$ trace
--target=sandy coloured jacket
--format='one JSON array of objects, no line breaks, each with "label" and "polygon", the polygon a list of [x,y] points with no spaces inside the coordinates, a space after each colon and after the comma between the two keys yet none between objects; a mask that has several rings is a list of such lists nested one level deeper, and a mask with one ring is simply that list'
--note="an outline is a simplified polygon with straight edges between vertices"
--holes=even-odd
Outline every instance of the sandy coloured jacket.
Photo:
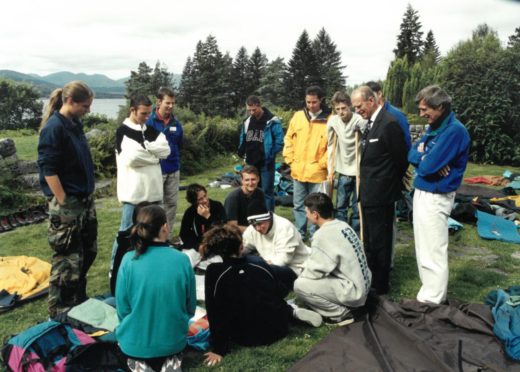
[{"label": "sandy coloured jacket", "polygon": [[306,109],[295,112],[289,124],[289,127],[285,136],[283,154],[285,162],[291,166],[291,175],[296,181],[303,182],[320,183],[326,180],[327,174],[327,123],[329,112],[323,110],[316,119],[311,119]]}]

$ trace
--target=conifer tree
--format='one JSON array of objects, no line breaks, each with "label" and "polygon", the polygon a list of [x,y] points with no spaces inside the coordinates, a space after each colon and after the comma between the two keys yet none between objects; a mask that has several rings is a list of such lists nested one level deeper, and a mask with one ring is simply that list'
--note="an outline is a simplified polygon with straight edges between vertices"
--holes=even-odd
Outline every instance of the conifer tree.
[{"label": "conifer tree", "polygon": [[[227,55],[223,56],[219,50],[216,38],[210,34],[204,42],[198,41],[193,58],[189,61],[191,65],[185,66],[181,82],[181,90],[183,94],[182,100],[183,104],[188,105],[195,113],[199,113],[203,112],[207,114],[227,116],[233,112],[232,107],[233,106],[231,81],[232,67],[232,58]],[[186,94],[187,91],[191,91],[191,95]],[[186,77],[185,73],[190,73]]]},{"label": "conifer tree", "polygon": [[167,69],[164,65],[161,65],[160,61],[157,61],[154,69],[150,77],[150,92],[147,94],[155,95],[161,87],[168,87],[173,88],[172,84],[173,80],[173,74],[169,73]]},{"label": "conifer tree", "polygon": [[190,107],[190,100],[193,95],[195,90],[194,79],[193,65],[191,57],[188,57],[186,62],[182,73],[180,85],[179,87],[178,102],[180,105]]},{"label": "conifer tree", "polygon": [[265,73],[266,67],[268,63],[268,60],[265,54],[262,53],[260,49],[257,46],[251,56],[249,65],[251,82],[250,87],[251,85],[251,92],[248,94],[251,94],[258,90],[262,78]]},{"label": "conifer tree", "polygon": [[232,73],[232,88],[233,106],[236,107],[243,105],[247,97],[251,92],[252,80],[250,64],[250,59],[246,49],[243,45],[239,50],[233,62]]},{"label": "conifer tree", "polygon": [[131,71],[129,80],[125,84],[128,97],[132,95],[137,93],[150,95],[156,93],[151,91],[150,86],[151,82],[151,78],[152,68],[143,61],[138,66],[137,71]]},{"label": "conifer tree", "polygon": [[397,37],[397,46],[394,52],[396,58],[402,58],[406,56],[408,63],[412,65],[420,58],[423,44],[422,37],[423,33],[421,30],[422,25],[419,20],[418,12],[414,10],[410,4],[408,4],[407,9],[403,17],[403,20],[400,26],[400,33]]},{"label": "conifer tree", "polygon": [[322,85],[323,81],[320,76],[318,62],[307,32],[305,29],[300,36],[293,51],[292,56],[288,63],[287,73],[285,74],[284,83],[286,88],[285,99],[285,106],[292,108],[301,108],[303,104],[305,89],[311,85]]},{"label": "conifer tree", "polygon": [[426,37],[422,50],[422,58],[425,59],[430,59],[435,63],[439,62],[440,58],[440,52],[438,47],[433,33],[432,30],[429,30]]},{"label": "conifer tree", "polygon": [[331,97],[336,91],[345,89],[345,77],[341,71],[346,67],[342,64],[341,57],[341,53],[337,50],[337,46],[331,39],[324,27],[318,33],[312,44],[314,52],[319,62],[318,65],[318,71],[319,75],[323,80],[322,90],[323,89],[326,97]]},{"label": "conifer tree", "polygon": [[265,69],[265,72],[260,80],[260,84],[258,90],[259,95],[262,97],[263,101],[266,105],[273,105],[280,106],[284,104],[284,93],[285,95],[284,77],[286,73],[286,66],[283,58],[279,57],[268,63]]},{"label": "conifer tree", "polygon": [[514,34],[509,37],[508,44],[508,48],[519,47],[520,45],[520,27],[517,27],[515,30]]}]

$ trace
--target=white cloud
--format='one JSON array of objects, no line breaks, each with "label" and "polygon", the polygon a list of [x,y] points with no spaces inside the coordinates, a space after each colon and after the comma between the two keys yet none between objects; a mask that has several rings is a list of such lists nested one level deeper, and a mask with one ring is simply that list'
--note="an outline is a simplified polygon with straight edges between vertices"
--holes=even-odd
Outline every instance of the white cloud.
[{"label": "white cloud", "polygon": [[424,33],[432,29],[442,53],[446,53],[460,41],[469,38],[472,30],[484,22],[496,30],[504,44],[520,23],[520,2],[500,0],[428,0],[397,0],[393,1],[373,0],[368,2],[327,0],[317,1],[302,0],[298,2],[276,0],[264,0],[256,3],[227,0],[217,2],[205,0],[187,2],[158,0],[154,2],[95,0],[81,2],[29,0],[3,3],[3,20],[0,26],[0,69],[10,69],[28,73],[46,74],[64,70],[75,72],[103,73],[113,78],[123,78],[143,60],[153,66],[158,59],[174,73],[181,73],[187,57],[192,55],[198,40],[204,40],[210,33],[216,37],[221,50],[235,56],[240,46],[245,46],[251,54],[257,45],[271,60],[279,56],[289,60],[296,41],[305,28],[313,38],[321,27],[325,28],[342,53],[343,62],[346,66],[347,84],[353,84],[372,79],[384,78],[396,44],[396,38],[403,15],[409,2],[419,13]]}]

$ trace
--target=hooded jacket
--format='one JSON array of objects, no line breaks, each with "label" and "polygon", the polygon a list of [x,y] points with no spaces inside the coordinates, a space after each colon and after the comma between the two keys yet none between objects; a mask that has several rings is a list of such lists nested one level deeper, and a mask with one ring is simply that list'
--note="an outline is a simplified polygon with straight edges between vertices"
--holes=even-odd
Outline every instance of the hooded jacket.
[{"label": "hooded jacket", "polygon": [[324,109],[315,119],[311,118],[306,108],[295,113],[290,121],[288,129],[284,139],[285,145],[283,150],[283,154],[285,161],[291,168],[291,175],[296,181],[303,182],[320,183],[326,180],[327,176],[327,122],[330,112]]},{"label": "hooded jacket", "polygon": [[[276,155],[283,149],[284,143],[284,135],[281,120],[275,116],[267,109],[263,107],[264,114],[261,119],[266,119],[266,125],[265,123],[263,144],[264,152],[264,165],[268,165],[274,163]],[[245,158],[245,138],[251,118],[250,115],[243,123],[241,126],[239,144],[238,153],[240,157]],[[252,165],[256,164],[251,164],[245,159],[246,163]]]}]

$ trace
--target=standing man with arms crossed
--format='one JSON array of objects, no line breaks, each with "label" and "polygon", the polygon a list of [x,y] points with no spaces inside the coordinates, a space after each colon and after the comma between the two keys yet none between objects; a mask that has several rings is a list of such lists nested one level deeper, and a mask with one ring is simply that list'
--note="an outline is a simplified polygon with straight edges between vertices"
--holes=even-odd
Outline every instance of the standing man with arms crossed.
[{"label": "standing man with arms crossed", "polygon": [[274,189],[275,160],[276,156],[283,148],[283,131],[280,119],[275,116],[266,108],[261,106],[260,99],[256,96],[252,95],[247,98],[246,103],[246,108],[250,116],[244,122],[241,127],[240,142],[238,152],[239,156],[245,159],[246,164],[254,166],[260,171],[260,188],[264,191],[266,207],[271,211],[275,209]]},{"label": "standing man with arms crossed", "polygon": [[433,85],[425,88],[418,93],[415,100],[418,105],[420,116],[427,119],[429,127],[425,135],[416,142],[408,155],[409,162],[417,169],[414,184],[415,189],[413,201],[413,223],[417,263],[422,286],[417,296],[417,301],[438,304],[446,301],[449,274],[448,263],[448,218],[453,207],[456,190],[460,186],[468,159],[470,143],[470,138],[466,129],[451,110],[451,98],[441,87]]},{"label": "standing man with arms crossed", "polygon": [[393,223],[395,212],[394,203],[401,198],[402,180],[408,166],[406,145],[402,130],[395,117],[388,113],[384,107],[380,106],[374,93],[368,86],[361,86],[352,92],[352,104],[358,114],[368,121],[367,126],[363,134],[360,167],[360,200],[362,211],[363,229],[362,233],[367,261],[372,274],[372,287],[377,294],[387,294],[389,290],[389,284],[393,231]]},{"label": "standing man with arms crossed", "polygon": [[[330,112],[322,103],[323,99],[323,90],[317,86],[311,86],[306,89],[305,102],[305,107],[294,114],[290,122],[284,141],[283,155],[287,164],[291,167],[291,175],[294,180],[293,197],[295,224],[302,237],[305,238],[307,227],[307,220],[304,208],[304,199],[308,194],[319,191],[322,182],[327,179],[327,122]],[[316,227],[312,225],[310,229],[311,236]]]},{"label": "standing man with arms crossed", "polygon": [[159,164],[161,159],[166,158],[170,152],[170,147],[164,135],[152,127],[145,124],[152,110],[152,103],[146,95],[136,94],[130,97],[130,114],[117,129],[116,134],[117,193],[118,200],[122,205],[122,216],[117,236],[112,246],[111,275],[113,271],[114,262],[118,249],[118,238],[129,233],[128,229],[133,225],[133,217],[136,206],[142,202],[155,203],[161,203],[163,199],[163,193],[161,169]]},{"label": "standing man with arms crossed", "polygon": [[351,100],[347,93],[337,91],[332,98],[332,104],[336,115],[332,115],[327,122],[328,142],[329,176],[329,182],[333,182],[334,176],[334,172],[338,172],[338,184],[336,198],[336,218],[341,221],[348,222],[348,208],[352,207],[352,212],[349,224],[356,232],[359,236],[359,212],[357,204],[356,177],[358,164],[356,164],[356,153],[359,149],[356,148],[356,127],[363,131],[366,125],[366,121],[359,115],[350,111]]},{"label": "standing man with arms crossed", "polygon": [[183,135],[183,129],[181,123],[173,116],[173,108],[175,104],[175,95],[172,89],[161,87],[157,94],[157,102],[156,109],[150,116],[146,123],[165,135],[168,141],[170,148],[170,154],[167,158],[160,161],[163,178],[163,205],[166,212],[170,234],[170,238],[173,233],[173,227],[176,215],[180,177],[180,150],[182,145]]}]

